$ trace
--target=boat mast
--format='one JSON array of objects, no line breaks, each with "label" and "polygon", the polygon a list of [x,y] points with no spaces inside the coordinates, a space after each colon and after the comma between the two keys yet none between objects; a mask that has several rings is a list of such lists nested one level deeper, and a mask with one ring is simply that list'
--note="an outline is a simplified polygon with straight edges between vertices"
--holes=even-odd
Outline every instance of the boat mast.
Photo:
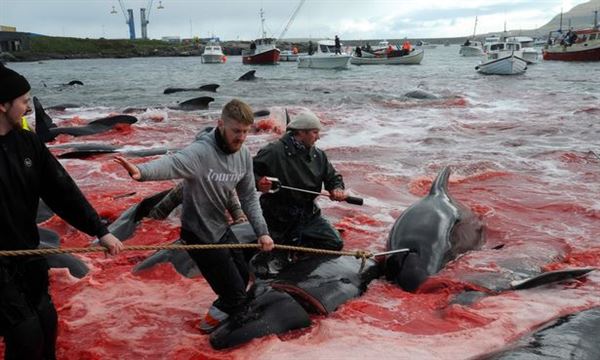
[{"label": "boat mast", "polygon": [[265,19],[264,18],[264,11],[262,7],[260,10],[261,23],[262,37],[262,38],[266,38],[266,34],[264,26]]},{"label": "boat mast", "polygon": [[596,30],[598,29],[598,10],[595,10],[594,13],[594,23],[593,27],[595,31]]},{"label": "boat mast", "polygon": [[563,11],[561,7],[560,19],[559,30],[559,32],[563,33],[562,32],[563,16]]},{"label": "boat mast", "polygon": [[472,38],[475,38],[476,32],[477,21],[477,17],[476,15],[475,21],[473,34]]}]

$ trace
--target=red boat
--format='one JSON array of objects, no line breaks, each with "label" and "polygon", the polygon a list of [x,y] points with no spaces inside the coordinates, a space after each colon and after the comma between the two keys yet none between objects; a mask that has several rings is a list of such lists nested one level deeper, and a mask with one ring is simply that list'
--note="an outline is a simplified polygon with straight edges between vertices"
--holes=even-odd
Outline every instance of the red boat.
[{"label": "red boat", "polygon": [[252,42],[251,45],[250,50],[245,50],[242,52],[243,64],[260,65],[271,65],[278,64],[280,57],[280,50],[275,45],[277,39],[268,38],[264,29],[264,21],[265,23],[263,8],[260,12],[262,32],[262,37]]},{"label": "red boat", "polygon": [[[583,29],[569,32],[554,39],[555,45],[548,44],[543,51],[543,60],[549,60],[572,61],[600,61],[600,30],[597,25],[597,11],[596,13],[594,27],[590,29]],[[549,39],[553,38],[553,32],[550,32]]]},{"label": "red boat", "polygon": [[278,63],[280,58],[280,50],[275,47],[275,39],[269,38],[261,38],[254,41],[251,46],[251,50],[245,50],[242,52],[243,60],[243,64],[260,65],[273,65]]}]

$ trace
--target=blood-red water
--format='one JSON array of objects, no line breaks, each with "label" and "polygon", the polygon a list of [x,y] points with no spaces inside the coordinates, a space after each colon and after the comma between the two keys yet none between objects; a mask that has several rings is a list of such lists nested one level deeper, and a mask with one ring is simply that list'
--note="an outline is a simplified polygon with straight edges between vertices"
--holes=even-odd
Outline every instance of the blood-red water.
[{"label": "blood-red water", "polygon": [[[309,329],[257,339],[234,349],[215,351],[196,326],[215,296],[202,277],[187,280],[166,263],[135,276],[131,268],[151,253],[127,252],[113,258],[98,254],[77,255],[92,268],[84,279],[73,279],[65,269],[51,269],[51,292],[59,314],[58,359],[194,359],[345,358],[468,359],[498,350],[558,316],[600,305],[600,275],[596,270],[583,279],[519,291],[503,290],[501,285],[522,274],[574,267],[600,266],[600,177],[598,107],[576,93],[593,90],[564,91],[559,80],[541,83],[532,75],[516,78],[474,77],[471,67],[464,77],[451,79],[463,90],[456,90],[445,100],[405,100],[391,92],[397,84],[391,75],[366,83],[335,81],[349,93],[330,100],[328,84],[325,93],[313,86],[323,103],[297,100],[283,106],[308,106],[322,118],[324,126],[319,144],[343,175],[351,194],[366,199],[363,207],[319,200],[326,216],[343,231],[346,249],[384,250],[390,227],[403,210],[426,194],[438,170],[447,165],[452,167],[449,190],[453,197],[482,217],[486,224],[486,242],[482,249],[464,254],[426,282],[417,293],[408,293],[382,279],[372,282],[364,295],[345,304],[328,317],[314,316]],[[61,160],[100,214],[111,221],[142,198],[173,186],[173,181],[136,183],[106,154],[83,160]],[[86,137],[85,141],[132,147],[181,147],[191,142],[201,127],[214,126],[216,120],[180,112],[140,115],[140,122],[104,134]],[[179,221],[176,215],[161,221],[144,219],[128,244],[167,244],[178,238]],[[260,121],[247,142],[252,152],[280,136],[282,113]],[[42,225],[60,233],[63,247],[86,246],[92,239],[54,217]],[[468,306],[452,302],[455,296],[467,290],[478,290],[488,294]],[[448,87],[449,79],[443,70],[435,70],[438,77],[425,79],[432,88]],[[368,86],[384,95],[365,99],[351,91],[367,91]],[[80,141],[63,134],[54,143]],[[301,83],[294,91],[302,95],[310,83]],[[268,81],[238,86],[273,86]],[[359,70],[351,72],[367,81]],[[583,83],[567,83],[569,89]],[[136,163],[150,160],[133,158]]]}]

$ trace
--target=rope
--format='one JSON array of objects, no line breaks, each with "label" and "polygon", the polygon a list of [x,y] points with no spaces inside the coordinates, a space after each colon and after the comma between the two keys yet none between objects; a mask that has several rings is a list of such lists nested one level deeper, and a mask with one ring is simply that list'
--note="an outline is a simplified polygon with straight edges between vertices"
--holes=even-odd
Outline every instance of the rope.
[{"label": "rope", "polygon": [[[134,245],[124,246],[123,251],[171,250],[205,250],[228,249],[260,249],[260,244],[166,244],[164,245]],[[47,255],[71,253],[80,253],[107,252],[106,248],[98,246],[93,247],[77,248],[51,248],[24,250],[8,250],[0,251],[0,257],[36,255]],[[373,257],[372,253],[363,250],[349,251],[339,251],[323,249],[274,244],[274,250],[283,250],[303,252],[321,255],[351,256],[362,260],[360,270],[361,272],[364,267],[367,259]]]}]

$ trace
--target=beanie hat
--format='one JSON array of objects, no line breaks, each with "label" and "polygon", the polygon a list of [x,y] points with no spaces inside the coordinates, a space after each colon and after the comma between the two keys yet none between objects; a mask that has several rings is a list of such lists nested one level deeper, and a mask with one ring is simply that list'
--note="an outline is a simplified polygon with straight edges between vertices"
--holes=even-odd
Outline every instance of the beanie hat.
[{"label": "beanie hat", "polygon": [[15,99],[23,95],[28,92],[31,88],[30,84],[23,76],[12,70],[7,68],[0,63],[0,103],[10,102]]},{"label": "beanie hat", "polygon": [[319,120],[316,115],[309,111],[304,111],[293,117],[291,122],[287,125],[287,129],[294,130],[305,130],[316,129],[321,130],[321,124]]}]

